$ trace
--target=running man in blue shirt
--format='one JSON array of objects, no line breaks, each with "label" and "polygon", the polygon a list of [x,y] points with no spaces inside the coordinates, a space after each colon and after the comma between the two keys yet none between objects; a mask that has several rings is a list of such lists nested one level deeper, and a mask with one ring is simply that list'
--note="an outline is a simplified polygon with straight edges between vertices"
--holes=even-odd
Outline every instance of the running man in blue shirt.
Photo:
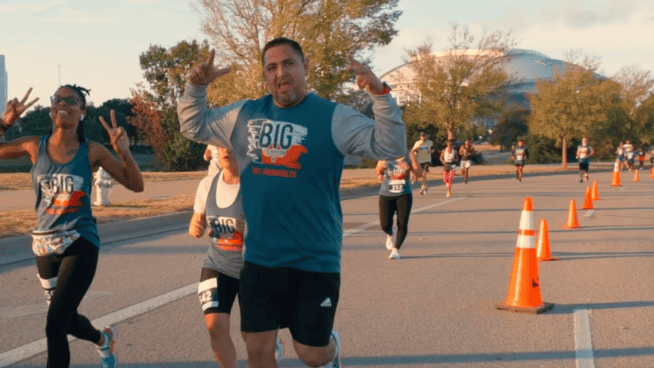
[{"label": "running man in blue shirt", "polygon": [[340,286],[340,262],[343,231],[339,189],[344,157],[350,153],[376,160],[390,160],[404,155],[406,151],[406,132],[400,109],[390,94],[390,89],[367,67],[350,58],[349,70],[356,74],[358,86],[367,90],[373,102],[375,120],[369,119],[352,108],[326,100],[306,91],[306,78],[309,71],[309,62],[298,43],[286,38],[278,38],[267,43],[262,52],[263,74],[270,94],[260,99],[239,101],[220,108],[208,109],[206,97],[207,84],[229,72],[229,68],[217,69],[213,66],[213,51],[209,59],[192,70],[178,109],[181,131],[188,138],[199,142],[232,148],[239,168],[244,211],[247,223],[246,246],[240,286],[241,328],[248,352],[248,365],[259,367],[276,367],[274,353],[278,326],[288,327],[294,340],[294,347],[300,359],[309,366],[340,367],[338,335],[333,327]]}]

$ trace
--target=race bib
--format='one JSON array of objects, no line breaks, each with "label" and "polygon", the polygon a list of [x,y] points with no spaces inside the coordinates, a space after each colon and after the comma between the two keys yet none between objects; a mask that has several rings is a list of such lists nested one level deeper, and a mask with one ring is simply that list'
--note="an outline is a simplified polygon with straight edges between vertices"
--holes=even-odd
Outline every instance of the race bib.
[{"label": "race bib", "polygon": [[390,180],[389,183],[389,192],[394,194],[403,193],[405,188],[405,185],[406,181],[404,180]]}]

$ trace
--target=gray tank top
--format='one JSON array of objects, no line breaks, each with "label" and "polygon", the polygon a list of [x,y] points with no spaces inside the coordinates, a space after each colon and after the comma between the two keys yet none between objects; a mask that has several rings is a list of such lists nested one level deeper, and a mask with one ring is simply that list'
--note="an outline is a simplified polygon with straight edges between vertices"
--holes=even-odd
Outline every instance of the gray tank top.
[{"label": "gray tank top", "polygon": [[[379,195],[391,197],[412,193],[409,178],[410,178],[409,171],[401,168],[396,160],[388,160],[386,163],[387,167],[384,171],[381,185]],[[403,160],[411,167],[411,162],[407,154]]]},{"label": "gray tank top", "polygon": [[245,223],[245,218],[240,188],[240,184],[226,184],[223,179],[223,171],[213,179],[207,199],[205,216],[206,214],[207,227],[211,232],[211,243],[206,257],[203,263],[203,267],[212,269],[234,278],[239,278],[241,269],[243,265],[243,254]]},{"label": "gray tank top", "polygon": [[66,164],[58,164],[51,161],[46,150],[48,135],[40,138],[39,155],[36,162],[30,171],[36,198],[37,224],[32,236],[46,234],[50,236],[65,233],[76,232],[87,240],[99,247],[100,242],[96,224],[96,219],[92,216],[91,205],[92,172],[88,155],[88,144],[86,139],[82,142],[74,158]]}]

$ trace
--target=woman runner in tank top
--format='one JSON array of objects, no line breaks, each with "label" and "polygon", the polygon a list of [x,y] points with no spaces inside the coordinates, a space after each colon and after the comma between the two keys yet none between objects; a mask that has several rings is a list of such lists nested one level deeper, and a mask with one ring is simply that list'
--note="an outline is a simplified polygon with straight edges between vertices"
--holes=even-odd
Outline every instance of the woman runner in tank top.
[{"label": "woman runner in tank top", "polygon": [[[386,244],[386,248],[391,251],[389,259],[400,259],[400,249],[408,233],[408,223],[412,205],[412,192],[410,182],[410,173],[414,173],[417,178],[421,177],[424,173],[413,151],[411,151],[403,157],[390,161],[378,161],[376,169],[381,185],[379,196],[379,208],[381,229],[387,234]],[[397,213],[397,231],[395,241],[393,241],[393,217]]]},{"label": "woman runner in tank top", "polygon": [[[129,189],[138,192],[143,191],[143,180],[139,169],[131,155],[126,132],[117,125],[113,109],[111,113],[111,128],[100,116],[100,121],[107,132],[114,150],[120,158],[120,162],[101,144],[86,140],[83,135],[83,122],[86,115],[86,101],[87,89],[73,85],[66,85],[59,88],[51,99],[50,116],[53,124],[51,134],[43,137],[28,136],[0,144],[0,159],[28,156],[33,164],[31,174],[36,196],[37,224],[32,234],[39,279],[44,290],[48,308],[46,323],[47,367],[68,367],[71,362],[67,334],[95,343],[102,367],[116,367],[114,344],[117,334],[111,325],[101,331],[93,327],[88,319],[77,312],[77,308],[92,282],[96,270],[100,244],[95,220],[91,212],[90,194],[93,169],[101,167],[117,181]],[[21,101],[14,99],[8,102],[0,123],[0,135],[14,124],[21,114],[38,99],[26,104],[31,88]]]},{"label": "woman runner in tank top", "polygon": [[624,166],[625,166],[624,161],[624,143],[622,142],[621,141],[616,149],[616,160],[618,161],[619,165],[619,169],[621,172]]},{"label": "woman runner in tank top", "polygon": [[450,139],[447,142],[447,146],[442,151],[440,156],[440,160],[443,165],[443,180],[447,188],[447,192],[446,196],[449,197],[451,196],[451,191],[453,179],[455,172],[454,167],[458,159],[458,152],[453,148],[454,140]]},{"label": "woman runner in tank top", "polygon": [[[218,363],[225,368],[238,368],[236,351],[230,335],[230,313],[239,290],[240,272],[244,263],[242,254],[244,245],[245,221],[237,162],[230,149],[216,146],[217,156],[217,166],[221,168],[217,174],[205,177],[198,186],[195,199],[194,212],[189,229],[189,234],[199,239],[204,235],[205,229],[209,228],[210,245],[202,266],[198,295],[204,314],[206,326],[209,332],[211,348]],[[276,357],[278,362],[282,360],[284,348],[282,340],[277,336]]]}]

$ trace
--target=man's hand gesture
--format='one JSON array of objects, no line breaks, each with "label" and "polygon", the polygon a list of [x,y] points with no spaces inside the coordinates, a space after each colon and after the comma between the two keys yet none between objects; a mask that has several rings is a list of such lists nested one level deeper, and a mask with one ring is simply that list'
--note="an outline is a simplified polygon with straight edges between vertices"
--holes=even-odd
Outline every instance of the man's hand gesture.
[{"label": "man's hand gesture", "polygon": [[6,107],[2,115],[2,123],[8,126],[12,126],[15,121],[19,118],[21,114],[34,104],[40,98],[36,98],[28,103],[25,103],[29,97],[32,90],[30,87],[23,99],[19,101],[15,98],[7,102]]},{"label": "man's hand gesture", "polygon": [[349,63],[347,70],[357,74],[357,84],[360,89],[364,89],[369,92],[376,95],[383,93],[385,88],[383,84],[379,78],[372,72],[370,68],[360,63],[351,57],[348,57]]},{"label": "man's hand gesture", "polygon": [[214,80],[223,75],[229,73],[231,69],[229,67],[221,69],[216,69],[213,64],[214,62],[215,50],[211,50],[210,55],[208,60],[202,62],[190,71],[190,74],[188,79],[192,84],[199,85],[207,85],[211,84]]}]

